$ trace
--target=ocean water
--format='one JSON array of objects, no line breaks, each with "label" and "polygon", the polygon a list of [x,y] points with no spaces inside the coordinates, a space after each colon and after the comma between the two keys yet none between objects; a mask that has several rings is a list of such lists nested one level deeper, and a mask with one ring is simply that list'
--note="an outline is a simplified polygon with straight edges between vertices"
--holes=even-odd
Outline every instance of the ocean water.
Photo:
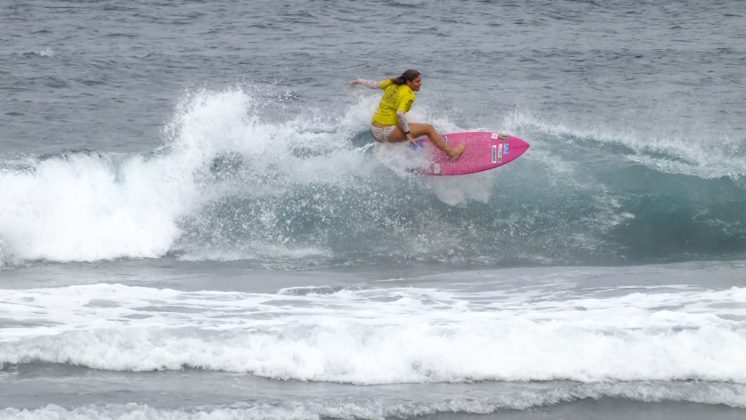
[{"label": "ocean water", "polygon": [[[0,419],[60,418],[65,419],[540,419],[742,419],[746,414],[746,175],[746,3],[738,1],[392,1],[99,1],[5,0],[0,9]],[[348,79],[393,77],[407,68],[419,68],[425,80],[409,119],[431,122],[441,131],[484,129],[514,133],[532,144],[527,154],[497,170],[461,177],[420,177],[407,171],[406,145],[374,145],[366,126],[379,98],[374,90],[347,87]]]}]

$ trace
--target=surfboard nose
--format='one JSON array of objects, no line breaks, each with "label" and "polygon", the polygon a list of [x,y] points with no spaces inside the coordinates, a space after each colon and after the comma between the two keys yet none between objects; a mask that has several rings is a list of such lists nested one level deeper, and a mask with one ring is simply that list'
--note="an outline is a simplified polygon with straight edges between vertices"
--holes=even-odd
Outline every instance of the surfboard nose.
[{"label": "surfboard nose", "polygon": [[514,147],[518,149],[523,149],[524,151],[530,147],[529,143],[522,139],[516,136],[511,136],[510,143],[511,143],[511,147]]},{"label": "surfboard nose", "polygon": [[530,147],[529,143],[522,139],[518,137],[513,135],[509,135],[507,141],[504,145],[503,149],[503,153],[504,163],[507,163],[517,158],[523,154]]}]

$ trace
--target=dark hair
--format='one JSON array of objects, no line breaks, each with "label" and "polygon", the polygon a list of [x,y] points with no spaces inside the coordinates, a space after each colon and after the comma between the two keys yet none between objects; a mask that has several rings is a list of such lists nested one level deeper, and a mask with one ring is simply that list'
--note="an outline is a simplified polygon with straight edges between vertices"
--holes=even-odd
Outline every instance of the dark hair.
[{"label": "dark hair", "polygon": [[407,82],[415,80],[421,74],[419,71],[412,69],[408,69],[400,76],[396,78],[392,79],[395,84],[400,85],[407,83]]}]

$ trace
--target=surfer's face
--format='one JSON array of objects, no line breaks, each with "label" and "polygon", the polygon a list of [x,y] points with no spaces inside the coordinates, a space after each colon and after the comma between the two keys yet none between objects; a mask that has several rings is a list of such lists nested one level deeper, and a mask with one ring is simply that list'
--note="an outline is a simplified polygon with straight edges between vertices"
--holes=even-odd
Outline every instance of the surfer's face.
[{"label": "surfer's face", "polygon": [[422,82],[422,78],[421,76],[417,76],[414,80],[410,81],[407,82],[407,85],[414,91],[419,91],[421,87]]}]

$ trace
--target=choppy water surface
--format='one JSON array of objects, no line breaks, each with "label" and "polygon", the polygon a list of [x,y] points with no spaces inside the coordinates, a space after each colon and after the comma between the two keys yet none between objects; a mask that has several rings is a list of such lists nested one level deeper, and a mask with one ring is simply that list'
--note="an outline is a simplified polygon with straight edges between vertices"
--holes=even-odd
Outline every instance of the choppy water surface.
[{"label": "choppy water surface", "polygon": [[[677,2],[386,2],[376,5],[345,1],[219,3],[35,1],[3,5],[0,14],[0,268],[0,418],[126,418],[452,418],[638,418],[642,416],[741,418],[745,412],[746,286],[742,273],[746,240],[746,125],[743,68],[746,63],[745,6],[738,1],[681,5]],[[434,123],[442,131],[485,129],[515,133],[532,144],[527,154],[504,168],[470,176],[425,178],[407,172],[406,145],[373,146],[366,126],[378,99],[374,90],[347,88],[347,79],[390,77],[411,66],[424,72],[424,84],[410,118]]]}]

